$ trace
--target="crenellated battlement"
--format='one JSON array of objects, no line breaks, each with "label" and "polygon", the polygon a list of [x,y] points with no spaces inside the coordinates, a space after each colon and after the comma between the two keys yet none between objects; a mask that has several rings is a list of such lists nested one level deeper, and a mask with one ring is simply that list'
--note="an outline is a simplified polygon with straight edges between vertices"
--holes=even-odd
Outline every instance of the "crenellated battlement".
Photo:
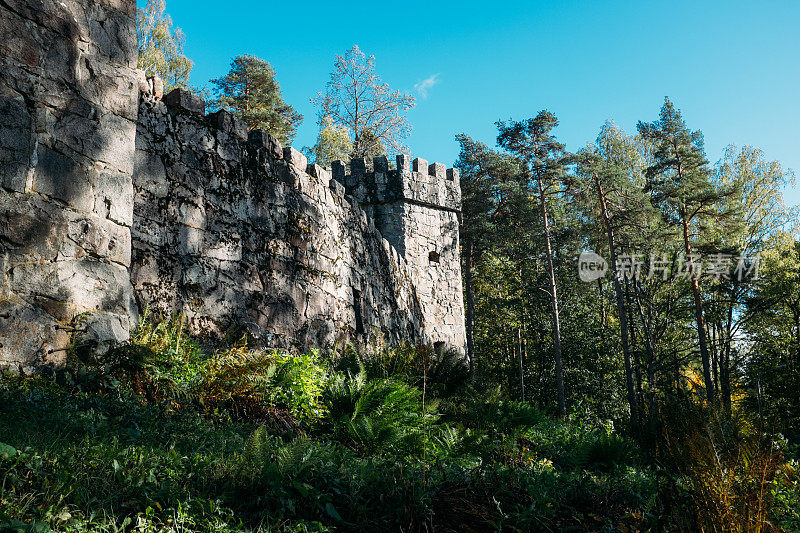
[{"label": "crenellated battlement", "polygon": [[332,162],[332,177],[343,185],[347,194],[351,195],[361,204],[372,205],[403,201],[459,212],[461,208],[461,198],[458,169],[452,168],[448,169],[443,163],[430,163],[420,158],[411,159],[407,154],[396,155],[396,167],[391,169],[386,155],[370,159],[362,158],[352,159],[349,164],[342,161]]},{"label": "crenellated battlement", "polygon": [[6,143],[0,147],[0,365],[29,370],[45,365],[59,366],[73,341],[99,349],[127,340],[143,309],[166,315],[182,312],[192,333],[213,342],[232,332],[247,332],[255,345],[306,350],[350,343],[430,343],[464,352],[465,342],[458,245],[460,194],[457,170],[401,154],[391,166],[385,157],[336,163],[329,169],[308,162],[304,154],[262,130],[250,131],[236,115],[224,110],[208,113],[204,99],[182,88],[165,94],[163,81],[136,70],[135,3],[131,0],[107,3],[82,0],[29,4],[25,16],[0,1],[0,29],[6,35],[26,35],[25,46],[9,47],[0,59],[0,118]]},{"label": "crenellated battlement", "polygon": [[[352,159],[349,163],[339,160],[332,163],[330,168],[308,163],[307,156],[293,147],[283,147],[279,140],[264,130],[259,129],[248,131],[245,123],[234,114],[226,110],[221,110],[205,115],[205,102],[198,95],[178,87],[163,97],[163,101],[171,110],[186,113],[202,119],[211,127],[265,151],[272,159],[284,161],[290,166],[328,184],[335,193],[351,196],[360,204],[367,206],[403,201],[456,212],[461,211],[461,194],[459,180],[459,170],[437,162],[431,163],[421,158],[412,158],[406,154],[396,155],[394,169],[386,156]],[[150,78],[147,84],[140,84],[140,90],[144,93],[157,98],[159,94],[152,89],[162,83],[156,79]]]}]

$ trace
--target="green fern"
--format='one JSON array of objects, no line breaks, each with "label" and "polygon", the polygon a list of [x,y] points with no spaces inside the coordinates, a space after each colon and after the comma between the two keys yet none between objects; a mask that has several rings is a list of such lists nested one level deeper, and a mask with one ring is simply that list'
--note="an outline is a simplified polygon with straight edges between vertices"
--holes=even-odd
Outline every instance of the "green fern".
[{"label": "green fern", "polygon": [[415,439],[420,439],[424,423],[432,423],[437,417],[436,412],[437,402],[430,402],[423,410],[421,390],[401,382],[384,379],[367,381],[365,372],[359,372],[356,376],[338,374],[332,378],[323,395],[323,399],[328,409],[328,425],[333,434],[340,440],[359,450],[384,450],[406,444],[411,445]]}]

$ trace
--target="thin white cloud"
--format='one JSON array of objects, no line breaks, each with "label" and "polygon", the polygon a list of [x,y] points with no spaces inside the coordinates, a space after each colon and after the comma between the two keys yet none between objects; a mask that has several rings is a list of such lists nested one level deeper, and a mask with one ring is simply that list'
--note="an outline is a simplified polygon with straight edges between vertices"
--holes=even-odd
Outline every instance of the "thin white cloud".
[{"label": "thin white cloud", "polygon": [[440,74],[436,73],[421,81],[415,84],[414,87],[415,89],[422,99],[427,99],[428,95],[428,91],[434,86],[439,83],[438,78]]}]

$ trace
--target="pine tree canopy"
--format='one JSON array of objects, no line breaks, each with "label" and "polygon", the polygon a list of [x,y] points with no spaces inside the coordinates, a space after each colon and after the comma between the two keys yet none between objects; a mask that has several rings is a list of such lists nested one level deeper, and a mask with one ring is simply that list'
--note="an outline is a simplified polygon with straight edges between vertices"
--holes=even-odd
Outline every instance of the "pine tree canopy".
[{"label": "pine tree canopy", "polygon": [[213,80],[218,96],[217,104],[220,108],[229,110],[240,116],[247,124],[249,129],[264,129],[276,137],[284,144],[290,144],[303,117],[290,105],[283,100],[279,84],[272,67],[267,61],[251,55],[240,55],[232,60],[230,71],[226,76]]}]

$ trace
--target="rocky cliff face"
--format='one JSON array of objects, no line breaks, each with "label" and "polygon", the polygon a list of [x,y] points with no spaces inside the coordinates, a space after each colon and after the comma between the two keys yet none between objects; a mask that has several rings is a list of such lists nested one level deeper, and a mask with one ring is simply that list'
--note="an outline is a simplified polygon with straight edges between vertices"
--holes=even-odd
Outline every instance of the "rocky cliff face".
[{"label": "rocky cliff face", "polygon": [[132,177],[137,111],[135,4],[132,0],[86,2],[81,0],[5,0],[0,3],[0,363],[18,368],[62,362],[72,329],[80,328],[86,341],[127,338],[131,321],[137,315],[128,272],[131,255],[130,227],[132,223],[133,197]]},{"label": "rocky cliff face", "polygon": [[392,171],[386,158],[337,164],[332,171],[307,163],[303,155],[261,131],[247,132],[243,124],[227,111],[206,115],[202,100],[180,89],[162,97],[160,84],[136,70],[135,3],[131,0],[3,0],[0,4],[0,365],[25,369],[61,364],[73,337],[92,347],[126,340],[141,311],[185,314],[194,334],[213,340],[232,332],[245,332],[260,345],[302,349],[327,346],[346,339],[361,345],[381,340],[392,345],[402,341],[431,343],[464,351],[464,327],[458,247],[459,185],[455,170],[400,156]]}]

